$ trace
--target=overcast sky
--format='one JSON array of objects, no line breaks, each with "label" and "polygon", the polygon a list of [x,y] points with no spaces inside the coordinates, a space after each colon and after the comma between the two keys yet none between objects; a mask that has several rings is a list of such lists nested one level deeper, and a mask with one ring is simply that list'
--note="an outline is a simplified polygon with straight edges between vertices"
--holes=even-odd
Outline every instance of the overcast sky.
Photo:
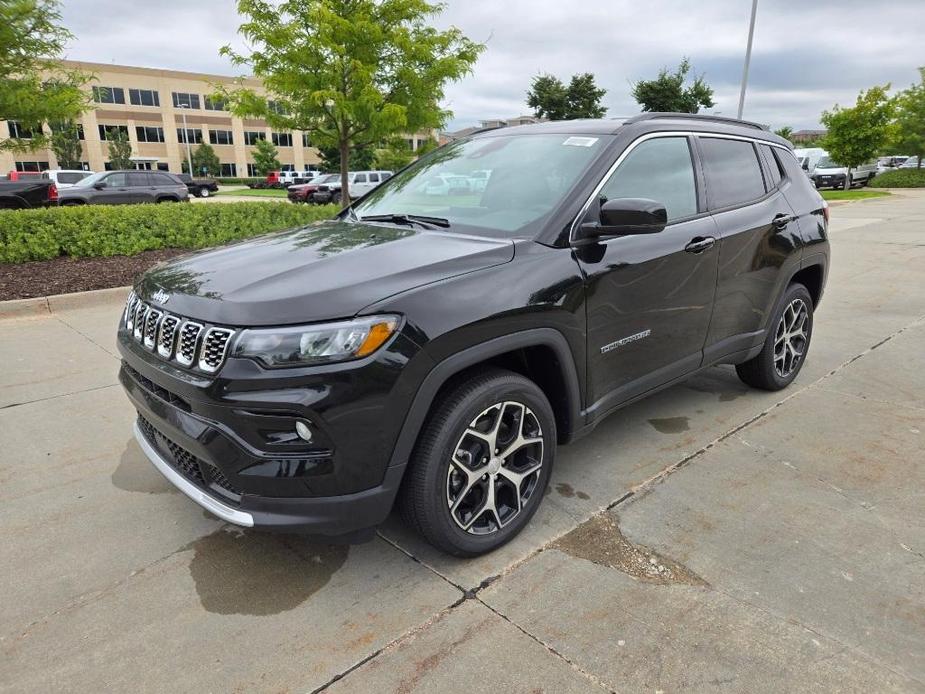
[{"label": "overcast sky", "polygon": [[[472,75],[446,88],[446,106],[455,113],[448,130],[477,124],[479,120],[530,113],[524,99],[532,77],[546,71],[566,80],[574,73],[592,71],[607,93],[604,99],[610,117],[639,112],[629,93],[632,81],[654,77],[662,65],[674,66],[686,55],[715,91],[715,112],[735,116],[747,35],[751,0],[451,0],[436,24],[458,26],[469,38],[488,44]],[[925,0],[759,0],[758,17],[744,117],[778,127],[815,128],[822,109],[853,103],[860,89],[889,82],[901,89],[918,80],[917,66],[925,63]],[[66,52],[71,59],[234,75],[240,72],[217,54],[220,45],[241,45],[236,32],[239,21],[233,0],[156,0],[63,0],[63,21],[77,38]]]}]

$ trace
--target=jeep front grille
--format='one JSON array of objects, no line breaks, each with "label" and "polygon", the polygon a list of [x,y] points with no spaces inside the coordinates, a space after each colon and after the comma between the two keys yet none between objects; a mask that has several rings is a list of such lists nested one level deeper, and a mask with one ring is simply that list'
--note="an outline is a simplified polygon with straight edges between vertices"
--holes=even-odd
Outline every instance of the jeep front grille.
[{"label": "jeep front grille", "polygon": [[134,341],[168,361],[172,361],[184,367],[195,368],[208,373],[215,373],[220,369],[225,360],[229,345],[235,333],[233,329],[216,326],[209,326],[174,315],[144,303],[133,291],[128,298],[123,316],[123,325],[126,332],[133,337]]}]

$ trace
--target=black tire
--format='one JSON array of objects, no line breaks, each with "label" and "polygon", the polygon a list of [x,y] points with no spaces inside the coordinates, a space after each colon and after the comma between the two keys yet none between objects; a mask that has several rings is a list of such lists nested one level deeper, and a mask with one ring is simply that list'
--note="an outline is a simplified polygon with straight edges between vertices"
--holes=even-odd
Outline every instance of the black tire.
[{"label": "black tire", "polygon": [[163,198],[158,198],[156,201],[157,204],[164,203],[174,203],[179,201],[175,198],[169,197],[161,197]]},{"label": "black tire", "polygon": [[[541,503],[555,457],[556,429],[554,414],[545,395],[536,384],[521,375],[501,369],[492,368],[472,373],[449,388],[436,404],[422,430],[406,472],[399,498],[399,507],[406,523],[437,548],[455,556],[472,557],[494,550],[512,539],[525,527]],[[490,462],[480,458],[485,443],[481,438],[467,436],[466,431],[481,417],[493,417],[498,405],[504,421],[499,426],[498,441],[508,446],[515,435],[510,426],[517,424],[520,433],[533,431],[532,437],[541,442],[541,449],[536,442],[523,447],[503,463],[506,471],[526,471],[540,462],[539,470],[525,477],[518,490],[501,471],[488,475],[499,456],[493,455]],[[450,459],[460,460],[459,453],[466,447],[468,461],[474,461],[470,451],[476,450],[472,478],[479,479],[460,496],[472,495],[484,504],[487,485],[494,485],[502,510],[492,514],[477,502],[469,517],[471,530],[465,530],[450,512],[451,492],[455,477],[464,480],[461,470],[451,464]],[[509,502],[522,498],[522,504],[514,513]],[[483,520],[488,529],[480,530],[479,525]]]},{"label": "black tire", "polygon": [[211,193],[211,191],[207,188],[203,187],[198,190],[197,195],[197,196],[201,198],[205,198],[210,197]]},{"label": "black tire", "polygon": [[342,197],[340,192],[337,192],[332,195],[331,199],[331,203],[335,204],[339,204],[341,203],[341,199]]},{"label": "black tire", "polygon": [[[782,390],[795,380],[805,362],[811,342],[813,326],[813,304],[811,296],[805,286],[799,283],[792,283],[785,290],[769,323],[769,329],[761,352],[754,358],[735,367],[740,379],[749,386],[771,391]],[[779,356],[781,351],[777,347],[783,333],[787,333],[786,322],[795,311],[796,302],[802,302],[806,315],[803,325],[805,333],[805,338],[785,339],[795,345],[799,352],[799,356],[791,349],[788,363],[787,348],[783,345],[783,359]],[[787,320],[784,315],[789,311]]]}]

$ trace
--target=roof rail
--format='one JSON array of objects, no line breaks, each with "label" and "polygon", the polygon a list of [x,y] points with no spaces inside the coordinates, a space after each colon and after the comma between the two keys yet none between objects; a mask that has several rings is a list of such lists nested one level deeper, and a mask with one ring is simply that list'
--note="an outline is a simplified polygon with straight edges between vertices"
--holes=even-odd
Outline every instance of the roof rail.
[{"label": "roof rail", "polygon": [[645,112],[625,120],[625,125],[648,120],[661,119],[681,119],[700,120],[724,123],[754,128],[766,131],[770,130],[767,126],[759,123],[728,117],[716,115],[709,115],[685,113],[661,112]]}]

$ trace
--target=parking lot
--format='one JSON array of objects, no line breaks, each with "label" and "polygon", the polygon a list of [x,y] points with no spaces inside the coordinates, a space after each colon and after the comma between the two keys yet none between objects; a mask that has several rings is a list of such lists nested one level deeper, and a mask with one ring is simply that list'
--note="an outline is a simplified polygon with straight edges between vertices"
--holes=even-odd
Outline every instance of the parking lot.
[{"label": "parking lot", "polygon": [[617,413],[582,441],[561,450],[543,505],[524,533],[499,551],[475,560],[453,560],[425,546],[393,516],[372,543],[329,547],[299,537],[258,534],[223,524],[173,489],[146,460],[130,435],[134,414],[118,383],[114,332],[124,296],[52,301],[46,313],[0,319],[0,557],[3,601],[0,605],[0,691],[450,691],[859,691],[925,691],[925,194],[914,191],[833,208],[832,269],[805,369],[791,388],[777,394],[748,390],[729,367],[716,368]]}]

